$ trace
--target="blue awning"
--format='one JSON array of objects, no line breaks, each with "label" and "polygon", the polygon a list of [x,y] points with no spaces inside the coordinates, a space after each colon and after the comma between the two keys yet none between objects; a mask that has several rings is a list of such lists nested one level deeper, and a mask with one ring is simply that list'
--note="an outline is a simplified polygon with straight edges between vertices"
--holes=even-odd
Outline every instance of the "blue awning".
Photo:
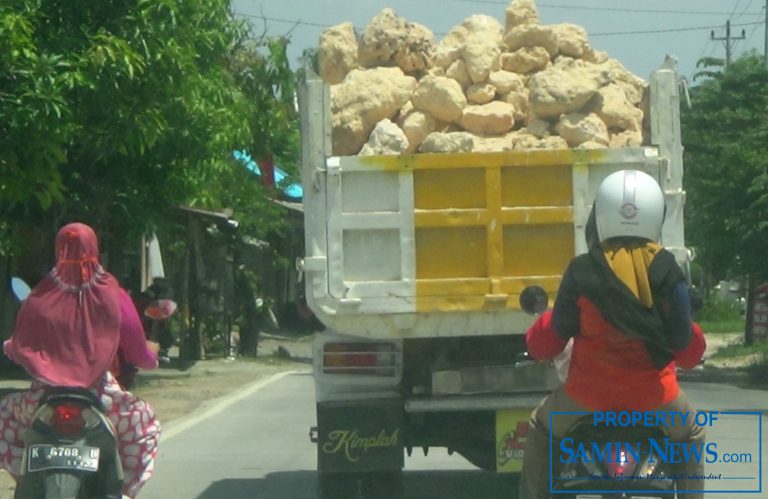
[{"label": "blue awning", "polygon": [[[303,198],[303,186],[299,183],[292,183],[285,185],[285,182],[288,176],[287,173],[276,165],[274,167],[274,180],[284,197],[292,201],[301,201]],[[236,150],[232,152],[234,158],[244,164],[248,170],[258,176],[261,176],[261,171],[258,165],[247,151],[240,151]]]}]

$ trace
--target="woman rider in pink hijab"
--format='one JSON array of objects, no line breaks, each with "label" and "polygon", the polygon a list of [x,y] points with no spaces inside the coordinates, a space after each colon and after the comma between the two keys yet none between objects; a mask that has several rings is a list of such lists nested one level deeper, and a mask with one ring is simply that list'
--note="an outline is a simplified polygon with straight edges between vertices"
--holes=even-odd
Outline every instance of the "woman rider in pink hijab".
[{"label": "woman rider in pink hijab", "polygon": [[34,380],[29,391],[12,394],[0,401],[0,466],[15,476],[19,476],[23,447],[23,430],[29,425],[38,402],[46,386],[80,387],[90,389],[100,396],[109,417],[118,432],[119,451],[125,474],[123,494],[134,498],[141,487],[151,476],[161,428],[150,406],[130,393],[122,390],[109,371],[118,350],[131,363],[145,369],[157,367],[157,358],[146,342],[140,320],[129,295],[100,264],[96,234],[88,225],[73,223],[60,228],[56,240],[56,265],[33,290],[20,309],[12,336],[3,346],[7,356],[24,368]]}]

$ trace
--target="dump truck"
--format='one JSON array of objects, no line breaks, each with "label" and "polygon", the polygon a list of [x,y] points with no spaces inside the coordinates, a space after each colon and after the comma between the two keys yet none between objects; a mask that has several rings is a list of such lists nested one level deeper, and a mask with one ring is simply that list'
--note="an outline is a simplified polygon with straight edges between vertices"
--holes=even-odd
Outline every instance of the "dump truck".
[{"label": "dump truck", "polygon": [[551,307],[568,260],[587,251],[584,229],[598,185],[610,173],[623,169],[639,169],[653,176],[663,188],[667,206],[662,242],[687,270],[690,256],[684,244],[683,216],[684,194],[678,80],[674,68],[661,68],[649,77],[647,118],[650,140],[646,146],[625,148],[508,151],[495,153],[443,153],[333,157],[329,87],[308,69],[301,78],[299,92],[302,138],[302,172],[306,253],[301,264],[309,307],[326,328],[314,340],[313,355],[317,423],[309,433],[317,448],[319,494],[322,499],[397,497],[400,492],[405,455],[439,446],[459,454],[479,468],[500,472],[520,472],[529,414],[539,401],[561,383],[551,363],[526,361],[525,332],[535,318],[520,303],[529,293]]}]

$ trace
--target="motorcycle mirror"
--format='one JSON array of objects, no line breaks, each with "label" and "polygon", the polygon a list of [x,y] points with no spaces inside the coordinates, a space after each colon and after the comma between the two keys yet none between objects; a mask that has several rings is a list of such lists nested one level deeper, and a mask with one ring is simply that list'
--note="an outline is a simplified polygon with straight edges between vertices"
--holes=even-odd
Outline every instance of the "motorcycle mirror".
[{"label": "motorcycle mirror", "polygon": [[549,298],[545,290],[537,285],[526,287],[520,295],[519,300],[521,309],[525,312],[532,315],[537,315],[547,310]]},{"label": "motorcycle mirror", "polygon": [[161,320],[166,319],[173,315],[177,309],[177,304],[175,301],[168,299],[161,299],[151,302],[144,311],[145,315],[155,320]]},{"label": "motorcycle mirror", "polygon": [[29,295],[31,291],[31,289],[27,283],[22,279],[18,277],[11,277],[11,289],[14,295],[19,302],[23,302]]}]

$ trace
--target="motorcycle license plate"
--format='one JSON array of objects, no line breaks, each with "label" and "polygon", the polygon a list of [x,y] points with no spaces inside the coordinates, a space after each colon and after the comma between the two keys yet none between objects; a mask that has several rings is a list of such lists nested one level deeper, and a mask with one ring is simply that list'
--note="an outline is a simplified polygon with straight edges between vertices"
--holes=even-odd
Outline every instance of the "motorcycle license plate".
[{"label": "motorcycle license plate", "polygon": [[27,457],[27,471],[31,472],[52,469],[61,469],[76,470],[96,472],[98,468],[100,449],[96,447],[84,446],[58,446],[46,444],[38,444],[29,446]]}]

